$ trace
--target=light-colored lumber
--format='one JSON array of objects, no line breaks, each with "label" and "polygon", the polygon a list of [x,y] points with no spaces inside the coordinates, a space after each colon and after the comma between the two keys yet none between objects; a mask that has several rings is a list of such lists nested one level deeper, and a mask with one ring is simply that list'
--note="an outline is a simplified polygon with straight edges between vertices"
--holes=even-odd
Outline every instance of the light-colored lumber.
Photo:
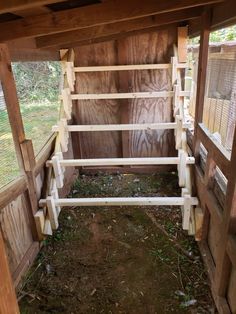
[{"label": "light-colored lumber", "polygon": [[171,65],[172,73],[171,79],[172,81],[172,85],[173,87],[177,80],[177,62],[178,64],[177,56],[176,58],[175,56],[171,58],[171,63],[172,67]]},{"label": "light-colored lumber", "polygon": [[182,196],[184,199],[183,211],[182,222],[182,226],[183,230],[189,230],[190,220],[191,204],[192,206],[191,198],[189,194],[189,192],[187,188],[183,188],[182,191]]},{"label": "light-colored lumber", "polygon": [[54,198],[52,196],[48,196],[46,200],[47,210],[48,208],[48,213],[52,229],[55,230],[57,229],[59,225],[58,222],[58,216],[57,212]]},{"label": "light-colored lumber", "polygon": [[179,178],[179,186],[181,187],[185,187],[186,181],[186,165],[190,163],[188,162],[189,158],[194,158],[192,157],[188,157],[187,153],[180,149],[179,152],[179,168],[178,166],[179,172],[178,170]]},{"label": "light-colored lumber", "polygon": [[[55,206],[63,206],[61,207],[70,206],[107,206],[105,205],[114,206],[136,206],[134,205],[141,206],[179,206],[184,205],[185,201],[185,197],[126,197],[120,197],[114,198],[71,198],[67,199],[65,198],[54,200]],[[191,205],[198,205],[198,199],[195,197],[190,197],[190,201]],[[46,203],[46,199],[41,199],[39,203],[43,207]]]},{"label": "light-colored lumber", "polygon": [[200,207],[196,207],[194,211],[195,215],[195,240],[197,241],[201,241],[202,239],[202,230],[204,214],[202,209]]},{"label": "light-colored lumber", "polygon": [[[181,160],[179,157],[167,157],[133,158],[109,158],[87,159],[76,159],[60,160],[54,156],[52,161],[48,161],[45,165],[55,167],[56,171],[55,177],[59,177],[60,173],[60,166],[66,167],[75,166],[75,167],[84,166],[99,166],[122,165],[169,165],[180,164]],[[192,157],[186,157],[183,162],[187,164],[194,164],[196,160]]]},{"label": "light-colored lumber", "polygon": [[62,96],[60,97],[63,102],[63,106],[66,118],[69,120],[71,119],[72,105],[72,97],[70,92],[70,88],[64,88],[62,91]]},{"label": "light-colored lumber", "polygon": [[46,217],[45,221],[43,233],[45,235],[51,235],[53,234],[50,220],[47,218]]},{"label": "light-colored lumber", "polygon": [[[114,93],[94,94],[75,94],[71,95],[71,99],[74,100],[82,100],[103,99],[122,99],[143,98],[160,98],[173,97],[175,92],[171,91],[160,91],[158,92],[144,92],[124,93]],[[190,95],[190,91],[180,91],[180,92],[179,96],[186,97]]]},{"label": "light-colored lumber", "polygon": [[[76,132],[93,131],[91,132],[100,131],[121,131],[126,130],[124,131],[133,130],[153,130],[176,129],[177,127],[177,123],[175,122],[171,122],[169,123],[154,123],[132,124],[109,124],[103,125],[105,124],[99,125],[68,125],[66,128],[68,132]],[[52,131],[55,132],[60,132],[60,127],[56,125],[52,127]],[[184,123],[186,124],[183,124],[183,128],[190,128],[192,124],[188,123]]]},{"label": "light-colored lumber", "polygon": [[37,230],[39,240],[42,241],[44,238],[44,232],[45,218],[43,210],[38,210],[34,216]]},{"label": "light-colored lumber", "polygon": [[[137,70],[144,70],[167,69],[171,69],[171,64],[142,64],[138,65],[123,65],[103,66],[99,66],[79,67],[74,67],[74,71],[77,72],[92,72],[111,71],[118,71]],[[176,64],[176,67],[179,68],[187,68],[187,65],[183,64]]]},{"label": "light-colored lumber", "polygon": [[63,182],[64,178],[63,171],[60,161],[59,157],[56,155],[52,157],[52,161],[51,162],[53,166],[54,174],[57,185],[58,188],[62,188],[64,184]]}]

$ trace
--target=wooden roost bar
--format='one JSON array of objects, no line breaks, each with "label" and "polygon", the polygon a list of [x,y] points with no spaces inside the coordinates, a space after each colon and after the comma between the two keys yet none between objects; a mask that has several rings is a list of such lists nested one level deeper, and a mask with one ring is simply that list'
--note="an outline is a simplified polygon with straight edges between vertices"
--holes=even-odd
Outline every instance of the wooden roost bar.
[{"label": "wooden roost bar", "polygon": [[[235,294],[236,290],[236,131],[230,135],[233,140],[231,154],[220,145],[204,124],[204,110],[210,32],[236,23],[236,8],[234,0],[182,0],[178,1],[164,0],[129,1],[119,0],[95,1],[31,0],[13,0],[0,3],[0,77],[20,171],[18,178],[0,189],[0,314],[19,313],[15,291],[23,276],[32,264],[39,251],[46,236],[50,235],[59,227],[58,216],[65,206],[115,206],[130,205],[181,206],[182,228],[197,239],[209,276],[213,298],[219,313],[236,313]],[[26,137],[11,65],[13,61],[60,61],[63,73],[63,84],[59,98],[61,105],[59,121],[52,129],[53,133],[39,154],[35,155],[32,140]],[[100,171],[127,173],[153,173],[164,169],[171,170],[177,168],[181,196],[177,197],[66,198],[77,173],[93,173]],[[183,84],[185,72],[188,68],[187,59],[187,39],[199,35],[200,39],[194,126],[186,112],[185,99],[191,96]],[[226,181],[224,195],[216,189],[215,179],[217,177]],[[202,156],[202,145],[206,151]]]}]

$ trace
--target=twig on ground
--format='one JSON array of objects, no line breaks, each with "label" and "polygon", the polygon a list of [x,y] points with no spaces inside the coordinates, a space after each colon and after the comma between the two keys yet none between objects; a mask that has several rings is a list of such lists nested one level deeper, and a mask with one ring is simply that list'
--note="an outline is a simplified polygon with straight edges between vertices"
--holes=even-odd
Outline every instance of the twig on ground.
[{"label": "twig on ground", "polygon": [[146,215],[150,218],[153,223],[162,233],[166,235],[170,242],[172,242],[175,247],[179,249],[182,253],[192,261],[195,261],[199,259],[195,256],[191,254],[180,245],[175,238],[168,233],[164,228],[163,226],[158,223],[155,217],[149,210],[145,210]]}]

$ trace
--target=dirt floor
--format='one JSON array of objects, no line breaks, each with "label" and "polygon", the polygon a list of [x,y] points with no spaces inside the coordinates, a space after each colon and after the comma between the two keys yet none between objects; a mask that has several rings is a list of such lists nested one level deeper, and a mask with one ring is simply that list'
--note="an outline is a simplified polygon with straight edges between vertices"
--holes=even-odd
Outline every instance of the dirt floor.
[{"label": "dirt floor", "polygon": [[[60,217],[60,226],[53,236],[46,240],[37,260],[23,282],[18,294],[22,314],[31,313],[106,313],[148,314],[161,313],[215,313],[214,305],[212,300],[204,267],[199,254],[198,248],[193,238],[186,235],[181,229],[180,209],[176,207],[135,207],[93,208],[69,208],[62,210]],[[104,175],[88,176],[82,175],[76,182],[69,197],[114,196],[180,196],[176,173],[163,173],[151,176],[143,175]]]}]

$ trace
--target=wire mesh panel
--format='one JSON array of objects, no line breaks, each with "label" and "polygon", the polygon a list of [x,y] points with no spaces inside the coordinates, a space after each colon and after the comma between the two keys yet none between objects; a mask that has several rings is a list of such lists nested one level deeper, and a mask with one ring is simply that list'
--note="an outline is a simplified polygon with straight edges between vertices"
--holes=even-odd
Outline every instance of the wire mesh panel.
[{"label": "wire mesh panel", "polygon": [[221,51],[217,53],[209,53],[209,57],[207,71],[207,81],[204,104],[203,115],[203,122],[219,143],[229,151],[231,151],[236,119],[236,47],[234,52]]},{"label": "wire mesh panel", "polygon": [[35,153],[36,154],[40,151],[52,133],[51,128],[57,122],[59,115],[59,108],[60,104],[58,100],[61,75],[61,68],[59,62],[26,62],[22,63],[13,63],[13,69],[17,87],[18,97],[20,101],[20,107],[26,135],[27,138],[32,139]]},{"label": "wire mesh panel", "polygon": [[[210,44],[208,56],[207,74],[205,95],[203,111],[203,122],[214,137],[227,151],[231,152],[236,119],[236,42],[233,44],[222,43],[218,44]],[[192,94],[190,99],[189,112],[193,118],[195,115],[196,94],[197,80],[198,56],[199,46],[193,46],[189,53],[193,67],[192,74]]]},{"label": "wire mesh panel", "polygon": [[1,83],[0,85],[0,188],[11,181],[18,176],[20,172],[19,169],[16,156],[14,144],[12,136],[11,129],[6,108],[5,100],[4,98]]}]

